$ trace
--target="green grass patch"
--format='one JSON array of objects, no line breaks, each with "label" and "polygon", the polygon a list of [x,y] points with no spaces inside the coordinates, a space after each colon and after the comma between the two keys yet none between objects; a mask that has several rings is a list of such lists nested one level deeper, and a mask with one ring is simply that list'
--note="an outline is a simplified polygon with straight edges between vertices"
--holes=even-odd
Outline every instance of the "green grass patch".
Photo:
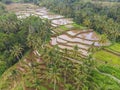
[{"label": "green grass patch", "polygon": [[116,43],[114,44],[107,48],[109,49],[120,53],[120,43]]},{"label": "green grass patch", "polygon": [[53,30],[54,31],[58,34],[60,34],[66,31],[71,30],[78,29],[79,30],[86,29],[88,28],[81,25],[79,25],[75,23],[74,23],[70,25],[72,26],[71,27],[64,25],[62,25],[58,27]]},{"label": "green grass patch", "polygon": [[99,61],[103,61],[109,64],[114,65],[120,65],[120,56],[115,55],[111,53],[107,52],[103,50],[102,50],[98,52],[96,52],[93,56],[97,61],[101,60]]},{"label": "green grass patch", "polygon": [[97,84],[100,89],[98,90],[119,90],[120,89],[120,85],[115,81],[111,78],[107,76],[105,76],[101,74],[96,71],[92,71],[94,72],[92,73],[94,78],[93,79],[95,84]]},{"label": "green grass patch", "polygon": [[68,28],[64,25],[60,25],[62,26],[57,27],[63,30],[64,31],[66,31],[70,29]]},{"label": "green grass patch", "polygon": [[88,28],[81,25],[79,25],[75,23],[72,24],[75,29],[86,29]]},{"label": "green grass patch", "polygon": [[97,68],[102,72],[110,74],[114,76],[119,79],[120,79],[120,68],[110,66],[106,65],[102,65]]},{"label": "green grass patch", "polygon": [[0,61],[0,78],[2,74],[3,74],[7,67],[6,68],[6,63],[2,61]]},{"label": "green grass patch", "polygon": [[69,30],[71,30],[64,25],[62,25],[52,30],[54,31],[54,32],[59,35],[59,34],[63,34],[61,33],[68,31]]}]

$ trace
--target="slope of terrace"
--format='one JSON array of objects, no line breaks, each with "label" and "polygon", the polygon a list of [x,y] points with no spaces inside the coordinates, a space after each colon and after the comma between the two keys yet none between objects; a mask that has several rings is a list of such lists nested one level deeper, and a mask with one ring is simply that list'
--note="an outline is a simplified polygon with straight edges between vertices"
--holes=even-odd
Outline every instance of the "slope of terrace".
[{"label": "slope of terrace", "polygon": [[64,18],[64,16],[52,13],[47,9],[44,7],[39,7],[32,4],[11,4],[7,6],[7,10],[9,10],[15,12],[18,18],[22,19],[30,16],[31,15],[37,16],[43,19],[46,19],[51,20],[52,26],[55,27],[62,25],[68,25],[73,23],[72,19],[68,18]]},{"label": "slope of terrace", "polygon": [[[90,55],[88,53],[89,48],[93,45],[96,46],[101,46],[101,44],[99,44],[99,39],[100,39],[96,33],[91,30],[81,30],[83,31],[77,30],[71,30],[73,31],[69,31],[63,34],[56,37],[52,38],[51,44],[54,45],[58,45],[61,49],[65,49],[66,48],[70,50],[72,50],[74,46],[76,46],[77,45],[79,49],[78,51],[80,51],[82,55],[82,56],[86,56]],[[50,12],[49,10],[44,7],[40,7],[30,4],[32,5],[21,4],[21,7],[23,8],[17,8],[17,5],[13,5],[12,3],[12,6],[10,5],[9,7],[15,6],[11,9],[15,8],[14,12],[16,13],[17,17],[21,19],[24,18],[29,17],[31,15],[37,16],[43,19],[47,19],[51,21],[51,25],[54,27],[58,27],[62,25],[66,25],[64,26],[70,25],[68,26],[73,27],[73,24],[71,23],[74,23],[72,19],[68,18],[64,18],[64,16],[55,14]],[[55,34],[56,33],[53,29],[53,34]],[[108,45],[108,43],[104,44],[107,45]]]},{"label": "slope of terrace", "polygon": [[[103,46],[99,43],[100,37],[92,30],[70,30],[72,31],[68,31],[65,33],[56,37],[52,37],[51,40],[51,45],[59,45],[57,46],[61,49],[65,49],[65,48],[69,50],[74,50],[72,49],[76,46],[78,47],[78,51],[80,52],[83,57],[85,57],[89,55],[89,48],[90,48],[94,45],[96,47]],[[109,43],[105,43],[105,45],[109,45]]]},{"label": "slope of terrace", "polygon": [[[38,80],[42,80],[40,79],[44,76],[46,69],[46,65],[44,60],[40,57],[38,52],[36,51],[30,51],[27,56],[26,56],[19,62],[14,65],[5,72],[2,77],[4,78],[0,78],[0,90],[36,90],[36,89],[33,85],[35,84],[34,81],[36,77]],[[40,86],[45,87],[45,89],[41,89],[40,87],[40,90],[53,90],[52,87],[49,86],[49,81],[48,83],[45,79],[45,81],[41,82]],[[15,72],[15,74],[12,73]],[[61,86],[59,87],[62,88]],[[23,84],[24,82],[24,86]],[[60,89],[62,90],[64,89]]]}]

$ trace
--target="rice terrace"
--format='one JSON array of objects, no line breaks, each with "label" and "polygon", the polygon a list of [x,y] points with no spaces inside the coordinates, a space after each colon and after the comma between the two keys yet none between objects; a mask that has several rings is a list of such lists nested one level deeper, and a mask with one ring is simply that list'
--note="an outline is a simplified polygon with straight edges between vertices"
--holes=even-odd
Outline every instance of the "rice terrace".
[{"label": "rice terrace", "polygon": [[119,0],[65,0],[2,0],[0,3],[0,90],[120,90],[120,17],[120,11]]}]

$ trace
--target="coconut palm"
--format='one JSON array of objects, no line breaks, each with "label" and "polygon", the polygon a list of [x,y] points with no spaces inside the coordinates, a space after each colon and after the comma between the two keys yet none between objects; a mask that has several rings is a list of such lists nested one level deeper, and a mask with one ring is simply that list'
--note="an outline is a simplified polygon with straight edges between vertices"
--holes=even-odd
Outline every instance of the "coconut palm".
[{"label": "coconut palm", "polygon": [[68,53],[68,49],[66,47],[63,51],[64,54],[62,55],[67,56],[70,55]]},{"label": "coconut palm", "polygon": [[35,35],[29,34],[27,38],[27,43],[28,47],[29,47],[35,50],[39,50],[41,47],[41,38],[37,36],[40,36],[36,34],[33,34]]},{"label": "coconut palm", "polygon": [[12,55],[18,59],[19,61],[20,58],[18,57],[22,56],[23,46],[22,48],[21,44],[15,44],[10,51],[11,52],[11,56]]},{"label": "coconut palm", "polygon": [[35,86],[35,90],[40,90],[41,86],[41,81],[39,79],[35,79],[33,85],[34,88]]},{"label": "coconut palm", "polygon": [[99,41],[99,43],[102,45],[100,46],[104,46],[107,42],[108,40],[107,39],[107,35],[103,34],[102,36],[101,34],[101,37]]},{"label": "coconut palm", "polygon": [[87,76],[86,72],[85,74],[85,69],[84,65],[82,65],[76,64],[75,67],[76,69],[74,71],[74,80],[75,82],[74,83],[76,87],[76,90],[81,90],[85,85],[86,80]]},{"label": "coconut palm", "polygon": [[61,72],[62,70],[61,74],[62,73],[64,77],[63,76],[64,81],[64,85],[65,83],[66,85],[68,76],[70,78],[69,76],[72,70],[71,71],[72,65],[73,64],[69,61],[64,59],[64,62],[63,60],[61,64],[62,64]]},{"label": "coconut palm", "polygon": [[60,69],[56,67],[58,66],[54,65],[50,68],[48,68],[47,72],[45,74],[46,79],[51,81],[54,85],[53,89],[54,87],[54,90],[56,90],[56,86],[58,82],[59,84],[60,80]]},{"label": "coconut palm", "polygon": [[13,87],[14,89],[17,83],[17,78],[20,73],[18,73],[20,72],[16,70],[12,70],[11,74],[11,78],[14,83],[14,87]]},{"label": "coconut palm", "polygon": [[93,46],[95,45],[95,42],[93,43],[92,44],[88,50],[90,53],[90,55],[97,51],[97,47]]},{"label": "coconut palm", "polygon": [[78,53],[78,49],[79,49],[77,45],[75,46],[74,46],[73,51],[73,55],[76,59]]},{"label": "coconut palm", "polygon": [[43,56],[45,60],[46,64],[47,71],[46,69],[45,74],[43,77],[43,78],[49,80],[47,81],[51,81],[54,85],[53,89],[54,87],[54,90],[56,90],[56,86],[58,82],[59,83],[60,82],[60,78],[61,74],[60,75],[60,70],[59,65],[60,67],[59,63],[60,65],[60,60],[61,58],[59,54],[57,46],[56,47],[50,48],[48,48],[50,49],[46,51],[45,49],[46,54],[45,52],[45,54],[47,55]]}]

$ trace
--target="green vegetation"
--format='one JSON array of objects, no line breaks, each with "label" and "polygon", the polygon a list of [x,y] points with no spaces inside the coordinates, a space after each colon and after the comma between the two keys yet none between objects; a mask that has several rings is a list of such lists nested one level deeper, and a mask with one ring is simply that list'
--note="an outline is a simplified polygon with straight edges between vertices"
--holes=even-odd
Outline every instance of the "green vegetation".
[{"label": "green vegetation", "polygon": [[48,0],[50,1],[46,0],[41,0],[41,1],[40,5],[44,6],[48,8],[54,12],[57,13],[64,15],[67,17],[73,18],[74,20],[77,24],[81,24],[85,26],[93,29],[98,32],[102,34],[103,33],[107,35],[109,39],[113,41],[114,42],[119,42],[120,38],[120,18],[119,20],[120,10],[119,5],[116,4],[116,5],[112,7],[108,6],[101,5],[101,3],[96,3],[98,2],[94,3],[90,1],[92,0],[73,0],[75,1],[71,0]]},{"label": "green vegetation", "polygon": [[83,27],[82,25],[79,25],[75,23],[71,24],[73,25],[73,28],[77,29],[81,29],[79,30],[83,29],[87,29],[87,27]]},{"label": "green vegetation", "polygon": [[120,0],[83,0],[87,2],[88,1],[101,2],[111,2],[109,3],[114,2],[119,2]]},{"label": "green vegetation", "polygon": [[[21,87],[22,88],[29,88],[41,90],[41,88],[48,88],[45,90],[49,90],[49,88],[51,88],[55,90],[57,90],[57,88],[65,88],[67,89],[71,87],[67,87],[68,85],[70,86],[74,85],[73,89],[74,88],[75,90],[78,89],[78,90],[84,88],[90,88],[94,85],[90,86],[90,85],[86,83],[92,83],[91,79],[93,78],[89,76],[92,70],[94,70],[93,66],[94,66],[92,58],[91,58],[84,60],[83,65],[75,63],[65,58],[67,55],[67,53],[61,54],[63,53],[60,53],[58,47],[52,48],[45,47],[42,51],[40,49],[41,56],[43,60],[41,62],[37,62],[38,56],[33,54],[27,55],[30,57],[26,58],[29,62],[27,62],[32,64],[33,65],[29,66],[24,63],[23,64],[23,59],[21,63],[17,63],[16,65],[12,67],[8,70],[3,75],[4,78],[1,78],[0,85],[0,89],[4,89],[8,88],[14,90],[19,87],[18,83],[22,84]],[[26,70],[28,71],[26,72],[24,72],[17,69],[18,66]],[[9,83],[12,81],[14,83]],[[14,85],[14,86],[11,85],[15,84]],[[51,86],[48,85],[50,84]],[[95,88],[94,86],[93,88]],[[30,60],[32,61],[29,61]],[[89,65],[91,66],[88,66]]]},{"label": "green vegetation", "polygon": [[65,31],[69,30],[70,29],[63,25],[59,26],[61,27],[57,27]]},{"label": "green vegetation", "polygon": [[5,5],[0,2],[0,14],[1,16],[4,12],[5,14]]},{"label": "green vegetation", "polygon": [[120,65],[120,57],[111,53],[107,52],[103,50],[99,51],[94,54],[94,57],[99,61],[97,62],[101,61],[105,61],[103,62],[113,65]]},{"label": "green vegetation", "polygon": [[[94,46],[90,48],[91,55],[85,58],[79,57],[80,53],[77,46],[73,47],[75,49],[68,51],[70,50],[65,49],[61,51],[57,46],[51,47],[49,44],[51,37],[51,25],[50,21],[46,20],[40,18],[35,16],[31,16],[24,19],[19,20],[14,13],[9,13],[5,11],[4,5],[0,2],[0,90],[60,90],[116,90],[120,90],[120,81],[119,83],[120,77],[120,56],[110,52],[104,50],[98,51],[97,52]],[[9,4],[12,2],[34,2],[35,4],[39,4],[39,1],[41,1],[40,5],[45,6],[55,12],[66,16],[67,17],[71,17],[74,19],[73,28],[77,29],[81,29],[92,28],[96,31],[102,34],[101,38],[99,42],[102,44],[109,38],[113,42],[115,42],[115,44],[108,47],[103,47],[120,53],[119,43],[120,39],[119,29],[120,30],[119,14],[120,12],[119,6],[109,7],[108,5],[107,7],[103,6],[98,3],[94,3],[90,0],[19,0],[2,0],[3,3]],[[60,33],[69,30],[69,28],[65,26],[61,26],[56,28],[56,32]],[[118,78],[117,80],[113,78],[112,77]]]},{"label": "green vegetation", "polygon": [[0,61],[0,78],[1,76],[6,69],[6,67],[7,67],[5,62],[4,61]]},{"label": "green vegetation", "polygon": [[110,90],[108,89],[113,90],[119,90],[120,86],[119,87],[119,83],[116,82],[112,79],[107,76],[102,75],[104,74],[99,73],[96,71],[94,71],[93,74],[94,79],[94,83],[97,83],[99,88],[99,90]]},{"label": "green vegetation", "polygon": [[116,67],[109,66],[105,65],[101,65],[101,66],[97,68],[102,72],[110,74],[118,78],[119,80],[120,78],[120,68]]},{"label": "green vegetation", "polygon": [[[0,18],[0,61],[4,62],[6,65],[4,66],[8,68],[14,64],[24,56],[24,53],[28,51],[31,48],[37,49],[38,47],[38,46],[42,45],[42,46],[46,44],[50,39],[50,33],[51,35],[50,29],[51,31],[50,26],[51,26],[48,20],[43,20],[37,17],[32,16],[21,21],[22,20],[18,20],[16,15],[7,13],[5,15],[1,15]],[[33,43],[36,42],[38,43]],[[42,37],[39,37],[40,36]]]},{"label": "green vegetation", "polygon": [[107,48],[113,51],[119,52],[120,54],[120,44],[118,43],[116,43]]},{"label": "green vegetation", "polygon": [[40,0],[2,0],[0,1],[6,4],[17,3],[32,3],[32,2],[36,4],[38,4]]},{"label": "green vegetation", "polygon": [[59,35],[69,30],[73,30],[77,29],[78,30],[87,29],[87,27],[83,27],[82,25],[79,25],[75,23],[72,24],[67,26],[65,25],[58,26],[56,29],[55,27],[53,31],[58,35]]},{"label": "green vegetation", "polygon": [[59,26],[53,29],[53,30],[56,34],[54,35],[59,35],[67,31],[68,30],[70,30],[70,28],[69,28],[64,25],[60,25],[62,26]]}]

